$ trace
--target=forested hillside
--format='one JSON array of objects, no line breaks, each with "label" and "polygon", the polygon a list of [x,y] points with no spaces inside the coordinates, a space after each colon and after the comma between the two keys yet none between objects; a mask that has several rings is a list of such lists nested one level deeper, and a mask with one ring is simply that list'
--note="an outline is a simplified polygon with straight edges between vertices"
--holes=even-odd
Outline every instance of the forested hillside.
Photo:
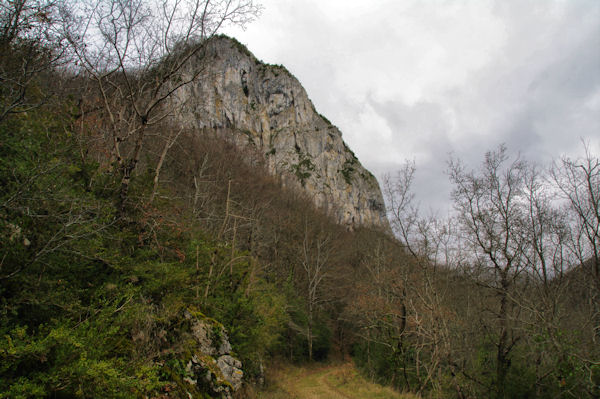
[{"label": "forested hillside", "polygon": [[562,159],[548,172],[509,155],[504,147],[486,153],[481,170],[472,173],[457,160],[450,162],[455,218],[445,220],[419,215],[410,190],[414,167],[410,164],[385,184],[393,235],[386,229],[357,226],[351,231],[337,222],[336,213],[317,207],[306,192],[285,184],[283,177],[270,174],[265,153],[250,146],[241,147],[213,131],[178,124],[170,96],[202,75],[178,75],[191,57],[201,57],[206,45],[225,22],[246,23],[259,11],[252,1],[197,2],[192,14],[178,2],[0,0],[0,398],[149,398],[258,397],[274,383],[269,377],[278,365],[351,358],[366,378],[427,398],[463,398],[598,397],[600,393],[600,160],[589,152],[584,159]]}]

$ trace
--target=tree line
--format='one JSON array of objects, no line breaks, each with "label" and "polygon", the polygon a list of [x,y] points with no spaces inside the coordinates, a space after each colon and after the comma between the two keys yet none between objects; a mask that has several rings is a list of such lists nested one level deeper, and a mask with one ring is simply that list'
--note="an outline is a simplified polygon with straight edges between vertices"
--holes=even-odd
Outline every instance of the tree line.
[{"label": "tree line", "polygon": [[[448,175],[454,186],[452,194],[454,210],[447,218],[420,215],[411,190],[415,169],[414,163],[407,162],[397,174],[386,179],[385,188],[393,230],[416,264],[418,279],[411,281],[410,273],[399,277],[398,287],[388,285],[396,291],[395,339],[384,339],[386,345],[396,342],[401,370],[391,377],[404,379],[404,384],[423,389],[439,389],[445,380],[458,397],[577,397],[598,395],[599,367],[598,340],[600,336],[599,246],[600,242],[600,160],[585,146],[585,155],[578,159],[562,158],[545,169],[518,157],[510,157],[506,147],[502,146],[487,153],[478,170],[470,170],[458,159],[449,160]],[[382,332],[376,329],[375,343]]]}]

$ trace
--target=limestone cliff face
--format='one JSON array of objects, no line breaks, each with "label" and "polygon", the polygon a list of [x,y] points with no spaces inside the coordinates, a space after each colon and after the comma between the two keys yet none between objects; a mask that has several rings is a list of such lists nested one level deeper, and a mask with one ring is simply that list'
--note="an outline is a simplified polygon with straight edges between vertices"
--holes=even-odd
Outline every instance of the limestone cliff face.
[{"label": "limestone cliff face", "polygon": [[251,145],[264,154],[271,173],[284,177],[284,182],[306,190],[318,206],[336,215],[340,223],[352,226],[363,225],[384,227],[388,226],[381,192],[377,181],[373,175],[363,167],[342,139],[341,132],[326,119],[318,114],[299,81],[282,66],[267,65],[259,61],[243,46],[233,39],[225,37],[214,37],[208,44],[205,52],[196,60],[192,60],[190,69],[183,74],[190,76],[192,69],[201,64],[204,68],[201,75],[193,84],[185,86],[176,93],[177,109],[181,111],[180,119],[185,125],[203,129],[214,129],[240,145]]}]

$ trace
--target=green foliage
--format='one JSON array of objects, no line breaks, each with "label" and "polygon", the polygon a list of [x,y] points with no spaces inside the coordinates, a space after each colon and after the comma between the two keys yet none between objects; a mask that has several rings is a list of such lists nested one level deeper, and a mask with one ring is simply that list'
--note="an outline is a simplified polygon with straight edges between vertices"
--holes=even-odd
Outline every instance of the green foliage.
[{"label": "green foliage", "polygon": [[396,341],[392,347],[381,342],[363,341],[359,341],[352,347],[352,353],[356,363],[363,372],[380,383],[393,385],[409,389],[414,389],[420,386],[423,382],[419,377],[419,373],[425,370],[417,370],[416,355],[415,348],[411,346],[402,347]]},{"label": "green foliage", "polygon": [[318,114],[320,118],[324,120],[327,124],[329,126],[333,126],[333,125],[324,115],[320,114]]},{"label": "green foliage", "polygon": [[313,359],[317,361],[323,361],[327,359],[331,350],[332,342],[332,333],[328,325],[329,317],[325,317],[325,315],[321,315],[321,317],[317,317],[315,320],[313,331],[314,338],[313,343]]},{"label": "green foliage", "polygon": [[358,161],[358,159],[353,151],[347,146],[345,142],[343,143],[345,151],[350,154],[350,155],[353,160]]},{"label": "green foliage", "polygon": [[235,48],[243,54],[249,57],[254,60],[256,60],[253,54],[249,51],[247,47],[241,43],[236,39],[223,34],[218,34],[220,35],[215,35],[213,40],[217,39],[224,40],[228,40],[231,44],[232,48]]},{"label": "green foliage", "polygon": [[304,188],[306,181],[312,174],[315,170],[315,166],[310,155],[303,152],[298,148],[296,148],[298,162],[290,165],[290,170],[297,178],[300,182]]},{"label": "green foliage", "polygon": [[246,137],[248,141],[248,144],[256,145],[254,139],[252,132],[248,130],[241,130],[241,134],[242,132]]},{"label": "green foliage", "polygon": [[357,162],[357,158],[353,157],[349,159],[348,159],[344,162],[343,166],[340,172],[344,178],[344,179],[348,185],[352,185],[352,178],[355,171],[355,166]]},{"label": "green foliage", "polygon": [[123,310],[119,302],[112,302],[97,310],[95,316],[78,323],[67,320],[55,320],[49,325],[41,325],[35,330],[24,327],[16,327],[3,331],[3,338],[0,342],[0,360],[3,365],[0,372],[3,377],[0,386],[0,392],[4,392],[5,397],[44,397],[48,393],[71,393],[78,397],[131,397],[137,393],[148,392],[161,386],[158,380],[157,367],[143,362],[131,362],[131,343],[126,340],[123,333],[124,321],[117,313]]},{"label": "green foliage", "polygon": [[245,366],[244,371],[250,377],[257,377],[260,372],[261,361],[266,358],[280,347],[281,335],[287,323],[286,303],[282,295],[278,293],[274,286],[261,280],[251,290],[247,290],[248,262],[235,265],[233,278],[229,281],[224,280],[220,283],[213,285],[210,296],[204,304],[207,313],[211,315],[222,323],[228,331],[230,341],[237,355]]},{"label": "green foliage", "polygon": [[[118,192],[119,179],[82,155],[85,151],[71,127],[70,112],[64,106],[42,108],[33,113],[16,115],[0,122],[0,280],[0,397],[15,398],[58,396],[63,397],[116,398],[155,395],[172,385],[187,355],[194,347],[177,339],[181,326],[181,311],[193,305],[226,325],[235,353],[243,361],[248,377],[260,374],[260,364],[278,347],[287,318],[285,300],[272,285],[257,277],[249,284],[250,255],[233,250],[192,224],[183,229],[179,222],[161,223],[149,229],[149,223],[164,219],[165,210],[132,206],[123,219],[118,218],[114,193]],[[151,174],[136,176],[131,192],[132,197],[143,197],[150,186]]]}]

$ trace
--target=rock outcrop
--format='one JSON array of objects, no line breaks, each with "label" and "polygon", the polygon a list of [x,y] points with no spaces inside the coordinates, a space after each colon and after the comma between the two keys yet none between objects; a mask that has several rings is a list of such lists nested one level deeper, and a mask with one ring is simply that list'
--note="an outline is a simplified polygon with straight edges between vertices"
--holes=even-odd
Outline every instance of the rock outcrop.
[{"label": "rock outcrop", "polygon": [[186,310],[183,317],[190,326],[190,333],[193,340],[193,351],[186,364],[183,381],[188,397],[197,397],[192,393],[198,390],[202,392],[210,392],[213,396],[230,399],[233,393],[241,387],[243,378],[242,363],[231,354],[232,348],[226,330],[220,323],[197,312]]},{"label": "rock outcrop", "polygon": [[207,43],[205,51],[190,62],[188,69],[183,72],[184,78],[188,78],[201,69],[202,73],[194,82],[178,90],[175,97],[179,121],[186,126],[202,130],[212,130],[239,145],[249,145],[264,154],[269,170],[272,174],[284,177],[284,183],[303,189],[312,197],[317,206],[336,215],[339,222],[351,228],[360,225],[387,227],[384,204],[378,183],[374,176],[362,166],[356,157],[343,141],[341,132],[324,117],[317,113],[306,92],[297,79],[282,66],[267,65],[259,61],[243,46],[233,39],[219,35]]}]

